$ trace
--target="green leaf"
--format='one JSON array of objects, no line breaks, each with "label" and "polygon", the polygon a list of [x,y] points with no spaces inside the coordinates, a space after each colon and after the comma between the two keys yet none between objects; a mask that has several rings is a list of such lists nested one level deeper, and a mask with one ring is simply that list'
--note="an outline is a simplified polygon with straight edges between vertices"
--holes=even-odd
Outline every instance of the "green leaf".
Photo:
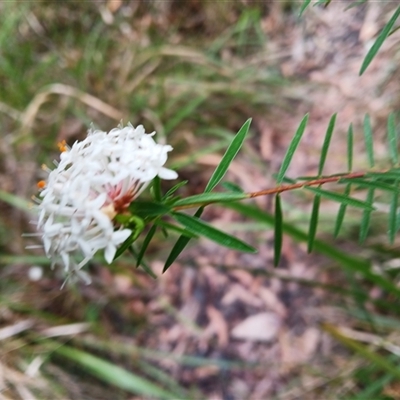
[{"label": "green leaf", "polygon": [[180,182],[172,187],[172,188],[167,191],[163,198],[164,199],[166,199],[174,193],[180,188],[187,184],[188,182],[188,180],[186,180],[181,182]]},{"label": "green leaf", "polygon": [[301,17],[303,13],[309,5],[311,2],[311,0],[303,0],[303,2],[300,9],[299,13],[299,17]]},{"label": "green leaf", "polygon": [[389,114],[387,127],[388,131],[388,138],[389,150],[390,154],[393,164],[397,164],[398,162],[398,144],[396,128],[395,123],[395,117],[393,113]]},{"label": "green leaf", "polygon": [[359,75],[362,75],[378,52],[380,48],[388,36],[391,31],[393,26],[397,19],[400,14],[400,5],[396,10],[391,18],[380,33],[375,42],[371,48],[368,52],[364,60],[360,69]]},{"label": "green leaf", "polygon": [[289,166],[293,156],[298,146],[307,124],[309,116],[307,113],[303,118],[291,142],[283,160],[282,164],[278,173],[277,180],[277,185],[281,185],[285,176],[287,170]]},{"label": "green leaf", "polygon": [[373,145],[373,141],[372,130],[370,120],[370,118],[368,114],[366,114],[364,120],[364,135],[366,148],[367,156],[370,167],[374,166]]},{"label": "green leaf", "polygon": [[383,190],[393,192],[395,192],[399,194],[400,190],[399,189],[396,185],[390,184],[383,182],[377,181],[376,179],[370,180],[365,179],[361,178],[356,178],[346,179],[340,179],[339,183],[351,183],[358,186],[358,187],[371,188]]},{"label": "green leaf", "polygon": [[348,130],[347,139],[347,147],[348,167],[348,171],[351,172],[353,167],[353,127],[351,123]]},{"label": "green leaf", "polygon": [[[398,192],[394,192],[392,196],[388,217],[388,234],[389,240],[391,245],[393,245],[398,229],[397,228],[397,218],[398,200],[398,196],[399,196]],[[395,183],[397,188],[399,183],[397,180]]]},{"label": "green leaf", "polygon": [[[334,233],[334,237],[337,238],[337,236],[338,236],[343,223],[347,205],[342,203],[340,206],[337,217],[335,225]],[[348,183],[345,188],[344,195],[345,197],[349,197],[351,190],[351,183]]]},{"label": "green leaf", "polygon": [[311,216],[308,235],[308,243],[307,250],[308,248],[308,253],[311,253],[313,248],[314,243],[317,230],[318,220],[319,211],[321,196],[317,194],[314,198]]},{"label": "green leaf", "polygon": [[283,231],[282,227],[283,225],[283,221],[281,203],[281,199],[278,193],[275,197],[275,213],[274,236],[274,266],[276,267],[279,263],[281,255],[283,235]]},{"label": "green leaf", "polygon": [[398,168],[394,168],[384,172],[368,172],[365,177],[371,177],[376,179],[380,179],[382,181],[389,181],[398,180],[400,177],[400,169]]},{"label": "green leaf", "polygon": [[[157,279],[157,276],[147,264],[143,258],[142,259],[140,265],[147,274],[154,279]],[[138,253],[135,248],[134,246],[130,246],[128,250],[133,256],[136,260],[138,257]]]},{"label": "green leaf", "polygon": [[[217,167],[211,177],[206,187],[204,192],[207,193],[211,192],[224,176],[230,165],[240,149],[246,137],[251,123],[251,119],[248,119],[243,125],[233,139]],[[180,236],[171,251],[166,261],[163,269],[163,273],[169,268],[186,246],[190,240],[190,238],[186,236]],[[194,215],[195,218],[200,218],[205,207],[200,207]]]},{"label": "green leaf", "polygon": [[322,189],[309,187],[304,187],[304,189],[308,190],[320,195],[322,197],[344,204],[354,207],[361,208],[366,210],[373,211],[374,209],[370,203],[346,196],[347,195],[334,192],[327,191]]},{"label": "green leaf", "polygon": [[153,179],[152,186],[152,190],[154,198],[156,202],[160,202],[162,198],[161,187],[161,181],[159,177],[157,176]]},{"label": "green leaf", "polygon": [[[172,264],[183,250],[186,246],[190,240],[190,238],[185,235],[186,236],[181,235],[178,239],[171,251],[166,261],[163,269],[163,273],[167,271],[167,270]],[[204,209],[203,207],[202,207],[198,209],[194,215],[195,218],[199,218],[201,215]]]},{"label": "green leaf", "polygon": [[[371,261],[352,255],[348,254],[338,247],[317,239],[314,240],[314,250],[322,254],[339,263],[344,270],[358,273],[369,281],[379,286],[384,290],[398,297],[400,296],[400,288],[391,280],[378,273],[372,272]],[[254,206],[245,204],[238,202],[226,203],[225,207],[235,210],[241,214],[257,221],[271,227],[275,227],[275,218],[271,215]],[[294,227],[292,223],[286,223],[282,222],[282,231],[296,241],[304,242],[308,242],[308,234]]]},{"label": "green leaf", "polygon": [[148,232],[142,244],[138,254],[137,257],[136,267],[138,267],[141,263],[144,255],[157,229],[157,225],[153,225]]},{"label": "green leaf", "polygon": [[186,214],[176,212],[172,212],[171,215],[174,218],[188,230],[196,234],[201,235],[223,246],[234,249],[239,251],[255,253],[257,250],[251,246],[236,238],[217,229],[195,217],[190,216]]},{"label": "green leaf", "polygon": [[228,201],[235,201],[242,200],[249,197],[247,194],[240,193],[202,193],[204,194],[195,195],[179,200],[174,203],[174,207],[189,206],[196,206],[204,205],[208,203],[212,203]]},{"label": "green leaf", "polygon": [[[368,234],[369,229],[370,225],[371,210],[367,209],[366,208],[363,212],[360,227],[360,231],[359,242],[362,244],[365,240]],[[372,206],[374,198],[374,194],[375,190],[374,188],[369,188],[367,195],[367,199],[366,202]]]},{"label": "green leaf", "polygon": [[222,179],[226,173],[231,163],[236,156],[240,149],[247,135],[252,120],[250,117],[243,125],[235,136],[225,153],[210,179],[204,191],[205,192],[211,192],[215,187]]},{"label": "green leaf", "polygon": [[171,230],[176,232],[180,234],[189,238],[198,238],[199,236],[180,227],[167,222],[162,220],[155,220],[154,223],[158,226],[165,228],[167,230]]},{"label": "green leaf", "polygon": [[221,186],[230,191],[236,193],[244,193],[245,191],[238,185],[232,182],[227,182],[229,181],[221,183]]},{"label": "green leaf", "polygon": [[322,148],[320,160],[318,170],[318,175],[321,176],[326,159],[329,147],[333,132],[336,120],[336,118],[337,114],[335,113],[331,118],[328,126],[324,141]]},{"label": "green leaf", "polygon": [[[118,248],[114,257],[114,261],[121,256],[126,250],[130,248],[137,239],[143,230],[145,226],[144,221],[140,218],[136,216],[128,216],[128,221],[123,224],[128,228],[132,230],[131,234]],[[117,215],[116,220],[121,220],[121,218],[126,216],[121,215]]]},{"label": "green leaf", "polygon": [[132,213],[130,214],[139,216],[144,219],[147,218],[151,218],[161,216],[167,214],[171,209],[165,205],[161,203],[152,202],[148,201],[144,201],[134,200],[129,206],[129,211]]},{"label": "green leaf", "polygon": [[136,394],[147,397],[164,398],[176,398],[175,394],[165,390],[150,381],[133,374],[125,369],[124,369],[89,353],[65,345],[61,346],[55,346],[54,352],[65,358],[71,360],[77,365],[84,369],[85,372],[89,373],[107,383],[134,394]]}]

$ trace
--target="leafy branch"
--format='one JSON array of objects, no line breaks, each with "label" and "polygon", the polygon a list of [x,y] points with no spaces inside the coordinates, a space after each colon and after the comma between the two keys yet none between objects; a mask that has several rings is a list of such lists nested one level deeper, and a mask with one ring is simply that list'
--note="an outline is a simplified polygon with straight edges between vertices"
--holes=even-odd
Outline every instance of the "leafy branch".
[{"label": "leafy branch", "polygon": [[[199,219],[205,207],[214,204],[228,204],[257,197],[271,195],[275,197],[274,228],[275,233],[274,262],[277,266],[280,260],[283,233],[285,230],[284,226],[281,196],[284,192],[302,189],[314,194],[314,198],[308,233],[306,237],[309,253],[313,250],[315,244],[321,200],[326,199],[340,203],[333,234],[336,238],[340,232],[348,205],[362,210],[360,226],[360,243],[366,239],[370,227],[371,214],[375,209],[374,205],[375,191],[379,190],[389,194],[391,201],[389,206],[388,235],[390,243],[394,243],[395,235],[400,229],[400,213],[398,209],[400,170],[398,165],[397,134],[394,114],[389,114],[387,126],[388,132],[387,136],[391,167],[380,170],[375,169],[372,128],[368,114],[364,120],[364,137],[369,169],[362,172],[353,172],[353,128],[351,124],[347,133],[347,172],[326,176],[322,175],[336,121],[336,113],[330,119],[322,146],[317,176],[301,177],[294,179],[288,178],[286,174],[306,128],[308,120],[308,113],[302,119],[289,146],[276,177],[277,186],[254,192],[246,193],[237,185],[226,182],[221,185],[229,191],[213,192],[225,175],[230,165],[242,146],[249,130],[251,120],[246,121],[232,141],[206,186],[204,193],[183,198],[175,195],[176,191],[187,182],[181,182],[162,195],[159,178],[154,180],[152,189],[153,201],[134,201],[130,206],[132,234],[117,252],[116,258],[132,246],[146,223],[151,225],[137,256],[137,266],[142,265],[149,273],[149,268],[142,263],[146,249],[159,228],[167,236],[169,231],[179,232],[180,236],[171,251],[164,266],[164,272],[168,269],[184,249],[191,239],[203,236],[223,246],[245,252],[256,252],[254,248],[241,240],[214,227]],[[350,195],[353,188],[367,191],[366,200],[361,200]],[[321,188],[328,182],[346,186],[342,192]],[[180,212],[191,208],[198,208],[193,216]]]}]

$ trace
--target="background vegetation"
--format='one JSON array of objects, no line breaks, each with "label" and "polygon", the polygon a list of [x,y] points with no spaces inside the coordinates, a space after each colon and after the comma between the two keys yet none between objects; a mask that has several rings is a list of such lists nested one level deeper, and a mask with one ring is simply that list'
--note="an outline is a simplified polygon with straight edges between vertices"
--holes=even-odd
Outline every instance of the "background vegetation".
[{"label": "background vegetation", "polygon": [[[383,167],[391,156],[387,150],[386,127],[388,113],[398,110],[398,35],[391,34],[361,79],[357,74],[368,50],[395,10],[393,3],[366,3],[344,10],[352,2],[333,2],[327,7],[308,7],[299,20],[300,4],[295,2],[115,1],[104,2],[0,2],[0,286],[1,393],[4,398],[80,398],[97,399],[166,398],[399,399],[399,316],[398,297],[399,259],[398,240],[389,246],[386,238],[388,205],[385,193],[375,195],[380,213],[373,214],[369,238],[363,246],[358,245],[360,212],[348,210],[340,240],[331,240],[338,208],[323,200],[313,256],[305,254],[312,195],[302,191],[282,196],[285,225],[280,267],[273,268],[273,205],[269,197],[227,208],[210,207],[203,218],[255,245],[259,255],[241,255],[204,241],[194,242],[163,276],[160,271],[175,238],[158,237],[151,246],[147,262],[161,277],[154,281],[135,267],[129,257],[108,268],[100,257],[89,266],[94,282],[90,287],[78,282],[61,290],[62,276],[48,268],[49,262],[42,253],[24,250],[36,240],[20,236],[35,231],[34,215],[25,202],[35,192],[42,162],[50,165],[57,156],[57,142],[65,138],[69,144],[84,137],[91,122],[105,131],[116,126],[120,119],[141,125],[175,147],[169,163],[189,185],[181,189],[182,196],[200,194],[234,134],[250,116],[253,120],[249,137],[227,178],[250,192],[274,186],[273,174],[277,172],[287,147],[304,113],[310,112],[309,124],[288,175],[317,175],[320,150],[331,115],[338,111],[338,118],[325,169],[328,175],[346,170],[346,134],[350,121],[354,124],[354,165],[362,169],[368,165],[362,130],[365,112],[371,115],[376,164]],[[363,200],[366,190],[356,193]]]}]

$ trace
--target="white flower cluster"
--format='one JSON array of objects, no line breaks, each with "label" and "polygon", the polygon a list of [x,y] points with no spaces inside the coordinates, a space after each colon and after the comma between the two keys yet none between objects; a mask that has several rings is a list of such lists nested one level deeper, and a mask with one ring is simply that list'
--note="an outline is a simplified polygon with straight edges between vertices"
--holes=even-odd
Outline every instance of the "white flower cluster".
[{"label": "white flower cluster", "polygon": [[164,179],[177,179],[177,172],[163,167],[167,159],[167,153],[172,150],[171,146],[158,144],[151,138],[154,134],[146,134],[142,126],[134,127],[129,123],[128,126],[115,128],[108,133],[98,130],[90,130],[86,139],[75,143],[69,148],[64,142],[60,144],[61,157],[54,170],[50,171],[47,181],[38,182],[42,188],[40,195],[38,229],[42,237],[45,251],[48,257],[52,259],[52,266],[61,261],[67,273],[76,272],[84,278],[88,279],[81,269],[94,255],[99,250],[104,250],[104,256],[108,264],[112,262],[118,246],[130,236],[132,230],[114,227],[113,218],[119,213],[123,213],[129,205],[148,185],[157,176]]}]

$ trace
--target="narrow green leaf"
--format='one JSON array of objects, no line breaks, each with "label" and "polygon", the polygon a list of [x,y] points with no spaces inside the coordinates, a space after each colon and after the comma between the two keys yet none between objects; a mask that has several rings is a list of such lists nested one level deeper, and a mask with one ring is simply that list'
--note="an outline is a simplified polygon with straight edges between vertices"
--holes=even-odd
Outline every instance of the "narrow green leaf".
[{"label": "narrow green leaf", "polygon": [[165,390],[150,381],[133,374],[130,372],[116,365],[88,353],[69,346],[63,345],[54,348],[54,352],[65,358],[71,360],[85,370],[85,372],[89,373],[107,383],[134,394],[138,394],[142,396],[161,398],[176,398],[175,394]]},{"label": "narrow green leaf", "polygon": [[400,177],[400,169],[398,168],[394,168],[384,172],[368,172],[365,177],[372,177],[376,179],[380,179],[380,181],[389,181],[398,180]]},{"label": "narrow green leaf", "polygon": [[391,192],[396,192],[398,195],[400,191],[399,189],[396,185],[383,182],[379,181],[375,179],[369,180],[361,178],[353,178],[351,179],[342,179],[338,182],[341,183],[352,183],[353,185],[357,185],[358,187],[371,188],[378,189]]},{"label": "narrow green leaf", "polygon": [[[154,279],[157,279],[157,276],[150,267],[145,261],[143,257],[140,264],[140,265],[147,274]],[[135,248],[134,246],[130,246],[128,250],[132,255],[136,260],[138,257],[138,253]]]},{"label": "narrow green leaf", "polygon": [[[372,283],[379,286],[388,292],[398,297],[400,296],[400,289],[392,280],[372,271],[370,260],[363,259],[357,256],[349,254],[345,252],[337,247],[323,241],[315,239],[314,244],[314,250],[336,261],[341,265],[343,269],[352,272],[356,272]],[[275,227],[275,217],[254,206],[241,203],[242,202],[233,202],[231,203],[226,203],[225,207],[235,210],[241,214],[256,220],[257,222],[266,224],[266,226]],[[288,235],[294,240],[302,242],[308,242],[308,234],[294,227],[292,223],[286,223],[282,222],[282,228],[283,232]]]},{"label": "narrow green leaf", "polygon": [[[397,231],[397,219],[398,199],[399,195],[396,191],[392,196],[388,217],[388,237],[391,245],[393,245]],[[397,188],[399,183],[397,180],[395,183]]]},{"label": "narrow green leaf", "polygon": [[155,220],[154,222],[156,225],[166,229],[167,230],[171,230],[189,238],[198,238],[199,236],[180,227],[162,220]]},{"label": "narrow green leaf", "polygon": [[308,235],[308,243],[307,250],[308,248],[308,253],[311,253],[313,248],[314,243],[317,230],[319,211],[321,196],[317,194],[314,198],[311,216]]},{"label": "narrow green leaf", "polygon": [[152,186],[152,190],[154,198],[156,202],[160,202],[162,198],[161,187],[161,181],[159,177],[157,176],[153,179]]},{"label": "narrow green leaf", "polygon": [[333,132],[336,120],[336,118],[337,114],[335,113],[331,118],[327,129],[322,148],[321,154],[318,171],[318,175],[321,176],[326,159]]},{"label": "narrow green leaf", "polygon": [[373,211],[374,209],[370,203],[346,196],[347,195],[316,188],[308,187],[304,187],[304,189],[308,190],[320,195],[322,197],[344,204],[354,207],[361,208],[366,210]]},{"label": "narrow green leaf", "polygon": [[375,42],[371,48],[368,52],[364,60],[360,69],[359,75],[362,75],[378,52],[380,48],[391,31],[393,26],[397,19],[400,14],[400,5],[396,10],[391,18],[380,33]]},{"label": "narrow green leaf", "polygon": [[278,173],[277,180],[277,185],[281,185],[285,176],[287,170],[289,166],[293,156],[298,146],[307,124],[309,116],[309,114],[306,114],[301,121],[297,130],[291,142],[283,160],[282,164]]},{"label": "narrow green leaf", "polygon": [[153,225],[148,232],[144,239],[138,254],[137,257],[136,267],[138,267],[141,263],[144,255],[157,229],[157,225]]},{"label": "narrow green leaf", "polygon": [[389,150],[390,154],[393,164],[398,164],[398,141],[395,123],[395,117],[393,113],[389,114],[387,127],[388,131],[388,138]]},{"label": "narrow green leaf", "polygon": [[[366,237],[367,237],[370,225],[371,210],[366,208],[363,212],[360,227],[360,232],[359,241],[361,244],[365,242]],[[373,188],[369,188],[367,195],[367,197],[366,202],[372,206],[374,198],[375,189]]]},{"label": "narrow green leaf", "polygon": [[281,203],[281,199],[278,193],[275,197],[275,210],[274,233],[274,267],[278,266],[280,260],[282,247],[283,233],[283,221]]},{"label": "narrow green leaf", "polygon": [[219,183],[226,173],[231,163],[236,156],[240,149],[246,137],[252,120],[250,118],[245,122],[236,135],[226,151],[219,164],[215,170],[208,183],[204,191],[205,192],[211,192],[215,187]]},{"label": "narrow green leaf", "polygon": [[[343,223],[347,205],[342,203],[340,206],[337,217],[335,225],[334,233],[334,237],[337,238],[337,236],[338,236]],[[351,190],[351,183],[347,183],[344,193],[344,196],[349,197]]]},{"label": "narrow green leaf", "polygon": [[[207,193],[211,192],[215,187],[223,178],[233,160],[239,151],[247,135],[251,123],[251,119],[248,119],[239,130],[225,152],[224,156],[212,175],[206,187],[204,192]],[[163,273],[169,268],[190,241],[190,238],[186,236],[180,236],[171,251],[166,261],[163,269]],[[205,207],[200,207],[194,215],[195,218],[200,218]]]},{"label": "narrow green leaf", "polygon": [[163,204],[154,202],[134,200],[129,206],[129,210],[132,215],[136,215],[142,218],[155,217],[161,216],[167,214],[170,210],[170,208]]},{"label": "narrow green leaf", "polygon": [[187,184],[188,182],[188,180],[187,180],[180,182],[172,187],[172,188],[167,191],[163,198],[164,199],[168,198],[170,196],[174,193],[180,188]]},{"label": "narrow green leaf", "polygon": [[[190,238],[186,236],[181,235],[173,247],[169,255],[168,256],[163,269],[163,273],[167,271],[168,269],[184,249],[189,242]],[[200,207],[196,212],[194,215],[194,218],[199,218],[201,215],[204,209],[204,207]]]},{"label": "narrow green leaf", "polygon": [[312,0],[303,0],[303,2],[300,9],[299,13],[299,17],[301,17],[304,12],[309,5],[311,1]]},{"label": "narrow green leaf", "polygon": [[368,114],[366,114],[364,120],[364,136],[367,156],[370,167],[374,167],[373,143],[373,138],[371,125],[370,120],[370,118]]},{"label": "narrow green leaf", "polygon": [[245,194],[241,193],[202,193],[204,194],[195,195],[179,200],[174,203],[174,207],[202,205],[207,203],[211,203],[231,201],[235,201],[242,200],[249,197]]},{"label": "narrow green leaf", "polygon": [[[145,226],[145,224],[143,220],[137,216],[129,216],[127,224],[124,226],[132,230],[132,232],[130,235],[118,248],[114,257],[114,261],[121,256],[126,250],[130,248],[137,239],[143,230]],[[121,217],[125,217],[119,214],[116,218]]]},{"label": "narrow green leaf", "polygon": [[347,139],[347,149],[348,167],[348,171],[351,172],[353,167],[353,127],[351,123],[348,130]]},{"label": "narrow green leaf", "polygon": [[238,185],[232,182],[223,182],[221,185],[221,186],[230,191],[236,193],[244,193],[245,191]]},{"label": "narrow green leaf", "polygon": [[199,219],[186,214],[176,212],[172,212],[171,215],[174,218],[188,230],[196,234],[201,235],[223,246],[234,249],[239,251],[255,253],[257,250],[251,246],[240,240],[215,228],[210,225]]}]

